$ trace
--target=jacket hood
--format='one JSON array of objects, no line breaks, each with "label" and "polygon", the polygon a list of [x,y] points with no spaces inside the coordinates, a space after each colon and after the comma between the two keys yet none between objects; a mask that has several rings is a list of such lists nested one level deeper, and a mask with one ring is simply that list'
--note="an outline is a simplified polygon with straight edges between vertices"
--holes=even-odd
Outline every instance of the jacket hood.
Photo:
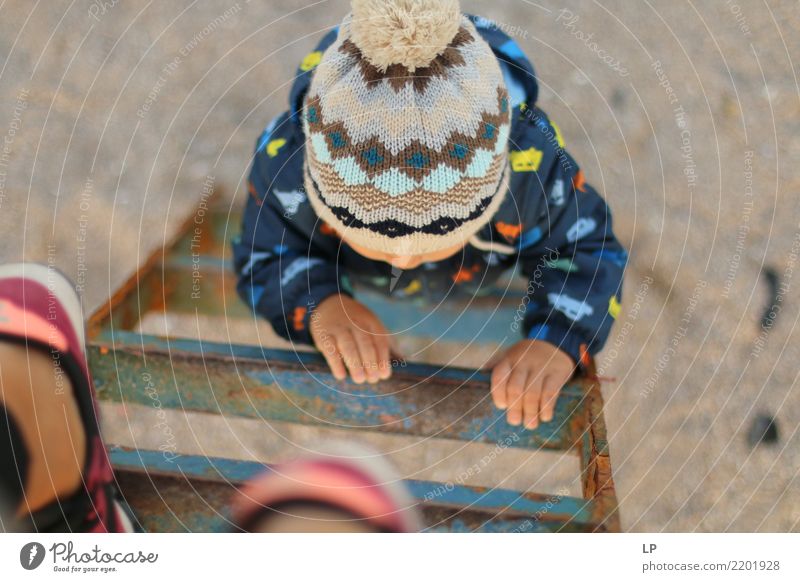
[{"label": "jacket hood", "polygon": [[[524,89],[526,106],[532,109],[535,105],[538,97],[538,85],[533,67],[529,60],[517,43],[503,31],[498,24],[482,17],[467,15],[482,37],[490,46],[497,58],[506,65],[506,69],[514,76],[514,80]],[[292,120],[296,123],[301,124],[301,118],[299,114],[303,107],[304,100],[309,88],[314,68],[321,58],[324,51],[332,45],[336,39],[339,29],[338,25],[327,33],[313,51],[304,58],[299,67],[290,94],[290,113]]]}]

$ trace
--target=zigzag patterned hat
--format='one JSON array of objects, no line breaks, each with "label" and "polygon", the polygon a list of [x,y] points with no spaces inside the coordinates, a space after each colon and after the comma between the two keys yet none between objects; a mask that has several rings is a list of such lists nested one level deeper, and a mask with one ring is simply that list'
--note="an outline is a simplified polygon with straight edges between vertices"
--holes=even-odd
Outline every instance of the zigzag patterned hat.
[{"label": "zigzag patterned hat", "polygon": [[457,0],[352,0],[352,13],[344,19],[336,41],[327,49],[313,77],[305,104],[304,123],[306,139],[305,186],[316,214],[352,242],[379,252],[408,255],[424,254],[464,244],[493,216],[507,191],[507,144],[510,125],[510,106],[502,74],[495,55],[466,16],[462,15]]}]

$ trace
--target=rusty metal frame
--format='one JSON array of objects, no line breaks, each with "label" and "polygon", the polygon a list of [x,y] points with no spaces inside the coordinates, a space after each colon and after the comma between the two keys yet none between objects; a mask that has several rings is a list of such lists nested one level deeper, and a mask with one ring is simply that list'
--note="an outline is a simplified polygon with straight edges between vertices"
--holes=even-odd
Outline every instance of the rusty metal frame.
[{"label": "rusty metal frame", "polygon": [[[371,416],[344,396],[326,400],[314,409],[318,386],[335,384],[319,355],[180,339],[147,336],[132,331],[146,312],[168,310],[181,272],[174,269],[176,251],[198,224],[193,215],[169,243],[153,252],[144,263],[89,319],[90,363],[101,398],[121,402],[140,402],[146,397],[140,380],[142,369],[163,379],[165,406],[225,413],[275,420],[324,425],[326,413],[340,423],[345,417],[359,429],[494,443],[517,434],[510,442],[521,448],[555,448],[580,457],[583,499],[566,498],[565,504],[582,504],[584,513],[554,512],[535,521],[548,521],[547,531],[620,531],[620,525],[603,412],[603,400],[593,361],[588,359],[587,374],[565,387],[557,407],[556,419],[534,431],[515,430],[504,422],[501,414],[488,404],[488,376],[477,371],[416,365],[400,370],[393,378],[394,384],[368,388],[348,385],[345,390],[357,395],[368,389],[391,404],[382,416]],[[137,452],[140,464],[131,463],[132,454],[115,449],[111,456],[131,492],[138,491],[138,502],[148,505],[148,498],[136,476],[146,470],[164,481],[165,488],[190,495],[195,486],[180,488],[181,480],[203,480],[202,476],[185,471],[165,472],[147,451]],[[431,520],[438,514],[450,531],[540,531],[539,526],[524,528],[506,517],[488,520],[485,512],[471,512],[468,523],[451,517],[455,508],[436,505],[425,513]],[[201,235],[205,251],[219,244],[206,224]],[[224,399],[217,399],[208,372],[212,370],[216,383],[229,389]],[[300,407],[279,404],[288,395],[307,398]],[[152,527],[170,529],[151,510]],[[482,492],[493,503],[492,491],[499,491],[498,499],[508,494],[500,489]],[[532,503],[543,496],[518,497]],[[517,511],[513,505],[497,515]],[[424,379],[425,391],[417,388]],[[218,481],[231,482],[224,475]]]}]

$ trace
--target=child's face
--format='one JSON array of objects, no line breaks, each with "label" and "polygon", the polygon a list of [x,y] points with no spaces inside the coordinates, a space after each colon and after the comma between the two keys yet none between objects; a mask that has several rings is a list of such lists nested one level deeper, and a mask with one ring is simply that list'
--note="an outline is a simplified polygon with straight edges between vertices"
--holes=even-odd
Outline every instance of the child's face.
[{"label": "child's face", "polygon": [[372,250],[353,243],[343,237],[342,240],[358,253],[367,258],[373,260],[386,262],[394,267],[405,270],[413,269],[424,263],[440,261],[449,258],[462,250],[465,245],[461,244],[442,250],[434,252],[414,255],[396,254],[390,254]]}]

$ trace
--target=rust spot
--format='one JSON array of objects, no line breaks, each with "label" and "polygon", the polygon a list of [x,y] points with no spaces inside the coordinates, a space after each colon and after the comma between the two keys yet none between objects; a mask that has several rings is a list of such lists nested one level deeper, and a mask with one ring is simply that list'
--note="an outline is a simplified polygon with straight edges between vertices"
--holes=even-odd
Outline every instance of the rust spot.
[{"label": "rust spot", "polygon": [[603,384],[610,384],[615,383],[619,380],[617,377],[605,376],[601,376],[595,375],[590,377],[591,380]]},{"label": "rust spot", "polygon": [[227,393],[227,397],[232,400],[244,398],[251,400],[272,400],[275,396],[274,390],[266,387],[251,387],[231,389]]}]

